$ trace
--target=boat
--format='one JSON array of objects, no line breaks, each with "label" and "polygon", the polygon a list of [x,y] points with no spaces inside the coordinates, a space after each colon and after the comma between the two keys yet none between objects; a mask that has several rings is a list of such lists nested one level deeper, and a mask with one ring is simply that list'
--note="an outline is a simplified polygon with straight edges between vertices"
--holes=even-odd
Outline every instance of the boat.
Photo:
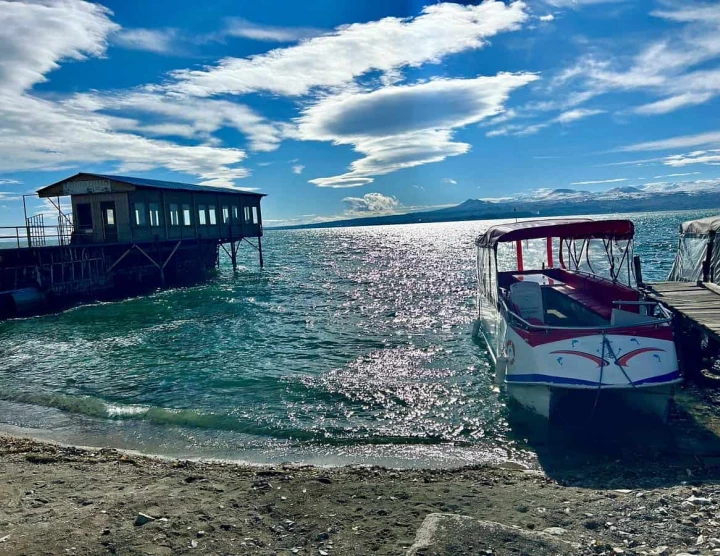
[{"label": "boat", "polygon": [[634,226],[630,220],[602,220],[562,218],[524,221],[494,225],[477,239],[478,314],[473,334],[484,340],[495,367],[495,381],[521,406],[552,421],[557,420],[563,407],[585,406],[590,417],[601,396],[627,406],[665,422],[676,385],[682,381],[675,344],[671,312],[656,302],[647,300],[641,290],[634,286],[633,242]]},{"label": "boat", "polygon": [[677,252],[674,262],[668,277],[668,281],[700,282],[717,284],[720,280],[720,249],[715,245],[717,233],[720,229],[720,216],[712,216],[704,218],[688,221],[681,223]]}]

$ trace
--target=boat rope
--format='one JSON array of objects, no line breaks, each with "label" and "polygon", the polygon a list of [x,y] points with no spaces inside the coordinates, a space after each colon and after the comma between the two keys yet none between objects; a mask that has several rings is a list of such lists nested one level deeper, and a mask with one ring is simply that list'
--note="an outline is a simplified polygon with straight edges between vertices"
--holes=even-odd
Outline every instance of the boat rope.
[{"label": "boat rope", "polygon": [[603,329],[602,336],[603,339],[601,348],[600,369],[600,373],[599,377],[597,390],[596,395],[590,415],[588,422],[590,421],[596,412],[601,392],[605,365],[605,347],[607,339],[605,332]]},{"label": "boat rope", "polygon": [[[636,384],[632,381],[622,365],[620,364],[619,360],[612,349],[612,348],[604,333],[603,334],[603,343],[605,346],[606,342],[608,350],[615,361],[615,364],[618,366],[632,388],[636,388]],[[604,351],[604,345],[602,350]],[[604,365],[604,360],[602,364]]]},{"label": "boat rope", "polygon": [[[606,338],[604,330],[603,332],[603,341],[601,345],[601,353],[600,374],[597,387],[595,399],[591,410],[588,415],[587,419],[582,423],[573,425],[571,428],[578,429],[590,423],[595,415],[598,405],[601,392],[602,381],[604,373],[605,361],[605,342]],[[567,419],[563,416],[559,403],[555,411],[558,416],[565,426],[571,426]]]}]

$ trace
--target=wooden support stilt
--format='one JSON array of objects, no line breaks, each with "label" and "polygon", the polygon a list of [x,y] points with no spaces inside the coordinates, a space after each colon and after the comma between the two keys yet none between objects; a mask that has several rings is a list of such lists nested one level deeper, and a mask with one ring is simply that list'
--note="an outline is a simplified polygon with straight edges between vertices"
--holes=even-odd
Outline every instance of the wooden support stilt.
[{"label": "wooden support stilt", "polygon": [[261,270],[264,266],[264,263],[262,249],[261,239],[262,238],[258,237],[258,242],[259,262]]}]

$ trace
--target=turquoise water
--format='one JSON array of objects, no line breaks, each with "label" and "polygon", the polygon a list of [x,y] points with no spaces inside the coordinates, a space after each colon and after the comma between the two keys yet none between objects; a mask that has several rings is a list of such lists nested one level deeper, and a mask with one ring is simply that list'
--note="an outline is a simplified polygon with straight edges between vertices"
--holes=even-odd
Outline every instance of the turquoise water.
[{"label": "turquoise water", "polygon": [[[247,266],[234,276],[226,259],[214,280],[196,287],[158,292],[147,297],[81,307],[55,315],[0,323],[0,428],[76,444],[113,446],[172,456],[213,457],[255,462],[300,461],[319,463],[378,463],[394,465],[450,465],[475,462],[522,459],[528,455],[507,426],[506,400],[493,389],[492,373],[485,349],[471,340],[475,290],[473,241],[490,223],[486,221],[318,230],[268,231],[264,240],[266,268],[260,272],[250,249],[245,252]],[[710,215],[710,211],[631,215],[637,227],[636,254],[641,254],[645,279],[663,279],[670,269],[680,221]]]}]

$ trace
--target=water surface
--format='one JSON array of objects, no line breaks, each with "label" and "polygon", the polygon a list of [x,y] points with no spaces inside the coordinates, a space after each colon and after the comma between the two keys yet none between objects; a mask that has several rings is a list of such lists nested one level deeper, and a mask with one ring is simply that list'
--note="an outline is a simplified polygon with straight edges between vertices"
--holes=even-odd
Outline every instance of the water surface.
[{"label": "water surface", "polygon": [[[532,457],[508,430],[506,400],[495,390],[486,349],[471,340],[475,289],[473,241],[491,222],[466,222],[316,230],[268,231],[264,240],[266,268],[261,272],[249,247],[245,254],[246,267],[234,275],[225,259],[216,278],[200,286],[159,292],[145,297],[75,308],[60,314],[0,323],[0,427],[13,431],[29,430],[36,436],[76,444],[113,446],[172,456],[222,458],[255,462],[300,461],[324,464],[365,463],[442,466],[491,461],[526,460]],[[664,279],[672,263],[680,221],[711,214],[706,211],[630,215],[637,228],[636,253],[641,255],[646,280]]]}]

